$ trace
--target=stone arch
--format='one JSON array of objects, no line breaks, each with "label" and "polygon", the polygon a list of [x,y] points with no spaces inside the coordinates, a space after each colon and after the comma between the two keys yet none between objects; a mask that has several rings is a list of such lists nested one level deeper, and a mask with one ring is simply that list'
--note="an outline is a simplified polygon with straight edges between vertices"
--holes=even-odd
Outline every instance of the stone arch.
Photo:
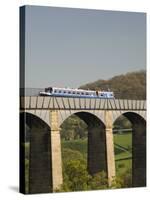
[{"label": "stone arch", "polygon": [[[92,175],[101,171],[103,171],[107,172],[106,150],[106,143],[105,126],[103,122],[95,115],[92,113],[84,111],[79,111],[72,114],[74,114],[84,121],[87,125],[88,135],[88,149],[87,168],[90,174]],[[70,115],[64,120],[66,120],[72,115]]]},{"label": "stone arch", "polygon": [[[41,119],[35,115],[27,112],[23,112],[21,113],[20,114],[20,143],[22,146],[24,142],[25,144],[26,127],[24,126],[28,126],[30,131],[29,144],[30,142],[29,167],[29,193],[33,194],[34,193],[38,193],[51,192],[52,190],[52,175],[51,170],[52,172],[51,149],[51,144],[50,140],[51,140],[50,134],[51,130],[47,123],[46,123]],[[20,155],[20,162],[24,163],[19,166],[25,166],[25,151],[26,150],[20,149],[23,155]],[[20,171],[23,173],[24,168]],[[22,182],[26,180],[21,180]]]},{"label": "stone arch", "polygon": [[70,110],[72,111],[60,111],[59,114],[59,125],[60,127],[62,123],[68,118],[72,115],[74,114],[83,112],[84,113],[89,113],[90,116],[90,114],[92,115],[99,119],[104,125],[105,123],[105,116],[104,118],[105,113],[104,111],[100,111],[88,110],[77,110],[79,111],[75,110]]},{"label": "stone arch", "polygon": [[124,117],[126,113],[134,113],[136,116],[136,114],[142,118],[146,121],[146,111],[130,111],[126,110],[128,111],[112,111],[113,115],[113,123],[112,121],[113,125],[117,119],[122,115],[124,115]]},{"label": "stone arch", "polygon": [[[49,119],[50,121],[49,116],[49,110],[35,110],[37,109],[34,110],[30,109],[32,110],[25,111],[25,113],[27,113],[32,115],[35,116],[40,119],[44,122],[49,126]],[[21,113],[24,113],[24,111],[25,110],[21,110],[20,114]]]},{"label": "stone arch", "polygon": [[133,187],[139,187],[146,186],[146,121],[144,117],[139,114],[135,112],[123,112],[122,115],[123,115],[131,122],[132,126],[132,183]]}]

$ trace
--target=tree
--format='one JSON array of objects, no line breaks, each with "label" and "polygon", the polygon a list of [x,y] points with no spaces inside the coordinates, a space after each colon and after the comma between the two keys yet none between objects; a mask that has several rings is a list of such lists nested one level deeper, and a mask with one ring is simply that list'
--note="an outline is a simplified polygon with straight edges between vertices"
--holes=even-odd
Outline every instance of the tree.
[{"label": "tree", "polygon": [[82,139],[86,137],[87,137],[87,126],[85,122],[75,115],[70,116],[68,119],[67,118],[64,122],[61,127],[62,128],[61,131],[61,135],[62,139],[69,140],[80,139],[78,138]]},{"label": "tree", "polygon": [[106,175],[107,174],[103,171],[98,173],[92,176],[89,174],[86,168],[86,163],[81,160],[69,160],[71,161],[67,161],[64,165],[63,175],[64,179],[62,187],[60,191],[78,191],[93,190],[104,189],[108,188],[108,183]]},{"label": "tree", "polygon": [[71,160],[67,162],[65,166],[65,177],[63,189],[67,184],[67,188],[71,191],[82,191],[87,190],[89,189],[88,184],[91,177],[88,173],[86,169],[86,165],[85,164],[80,162],[80,160]]}]

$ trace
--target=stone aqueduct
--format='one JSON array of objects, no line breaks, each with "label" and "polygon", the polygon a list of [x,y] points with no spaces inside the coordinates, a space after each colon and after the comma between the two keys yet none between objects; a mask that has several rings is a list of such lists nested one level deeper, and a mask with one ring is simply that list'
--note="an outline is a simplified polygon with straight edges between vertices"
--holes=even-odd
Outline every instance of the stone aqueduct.
[{"label": "stone aqueduct", "polygon": [[[30,147],[30,157],[29,180],[29,193],[51,192],[60,187],[63,182],[62,171],[60,129],[61,125],[67,118],[73,114],[84,120],[88,127],[88,170],[90,174],[93,174],[103,170],[107,171],[108,180],[109,186],[115,176],[115,161],[114,154],[113,131],[113,124],[120,115],[126,116],[132,124],[132,132],[133,136],[132,143],[133,148],[132,153],[133,156],[132,161],[132,175],[133,187],[144,186],[146,185],[146,101],[142,100],[130,100],[108,99],[72,98],[56,97],[25,96],[27,97],[21,97],[20,102],[20,134],[21,142],[24,142],[25,128],[25,123],[31,128]],[[23,165],[24,152],[22,152],[20,159]],[[24,168],[20,168],[23,175]],[[24,181],[22,177],[21,184],[23,185]]]}]

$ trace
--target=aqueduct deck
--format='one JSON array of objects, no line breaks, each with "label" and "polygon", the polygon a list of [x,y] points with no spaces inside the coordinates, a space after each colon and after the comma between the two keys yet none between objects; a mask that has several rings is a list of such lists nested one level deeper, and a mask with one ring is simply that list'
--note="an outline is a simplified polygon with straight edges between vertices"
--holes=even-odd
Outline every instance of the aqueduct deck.
[{"label": "aqueduct deck", "polygon": [[[113,124],[120,115],[126,116],[132,124],[133,136],[133,178],[133,186],[146,186],[146,100],[105,99],[79,98],[32,96],[26,96],[20,98],[20,103],[21,121],[26,122],[31,129],[31,153],[30,160],[30,193],[44,192],[53,191],[57,188],[59,188],[63,181],[62,172],[61,148],[60,135],[60,128],[62,124],[67,118],[73,114],[75,114],[87,123],[88,127],[88,167],[89,173],[93,174],[103,170],[107,171],[109,186],[115,176],[114,142],[113,144]],[[25,132],[25,128],[22,124],[21,128],[21,132]],[[49,165],[46,165],[48,161]]]}]

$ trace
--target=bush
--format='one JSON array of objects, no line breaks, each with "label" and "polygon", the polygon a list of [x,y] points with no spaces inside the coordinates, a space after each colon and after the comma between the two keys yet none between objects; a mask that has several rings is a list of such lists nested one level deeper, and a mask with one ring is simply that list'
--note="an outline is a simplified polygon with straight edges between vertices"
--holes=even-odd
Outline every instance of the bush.
[{"label": "bush", "polygon": [[113,180],[113,184],[112,184],[111,188],[127,188],[132,187],[132,174],[131,170],[127,169],[129,170],[126,170],[125,172],[118,176]]},{"label": "bush", "polygon": [[91,178],[86,169],[86,165],[80,161],[78,160],[71,160],[67,162],[65,168],[65,176],[63,189],[66,189],[72,191],[81,191],[88,190],[88,183],[90,179]]},{"label": "bush", "polygon": [[98,173],[92,176],[90,175],[89,174],[86,168],[86,163],[81,160],[70,160],[65,163],[63,174],[64,179],[63,182],[61,189],[59,191],[63,192],[76,191],[96,190],[100,189],[104,189],[108,188],[108,184],[106,174],[104,171]]},{"label": "bush", "polygon": [[106,189],[108,188],[108,182],[106,174],[103,170],[102,172],[100,172],[92,176],[89,183],[89,187],[91,190]]}]

